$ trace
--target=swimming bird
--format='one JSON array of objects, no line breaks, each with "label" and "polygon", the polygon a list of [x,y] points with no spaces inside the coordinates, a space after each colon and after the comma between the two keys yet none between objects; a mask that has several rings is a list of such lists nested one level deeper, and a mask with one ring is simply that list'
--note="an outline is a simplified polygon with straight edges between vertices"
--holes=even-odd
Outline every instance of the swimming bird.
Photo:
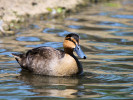
[{"label": "swimming bird", "polygon": [[54,49],[56,48],[42,46],[40,47],[34,48],[30,50],[29,50],[25,53],[12,53],[12,54],[15,58],[17,62],[18,62],[22,69],[25,69],[35,74],[45,75],[54,76],[67,76],[78,75],[82,75],[83,73],[83,68],[81,64],[77,58],[74,54],[73,51],[75,51],[80,58],[86,59],[86,56],[81,49],[79,43],[79,37],[78,35],[74,33],[71,33],[67,35],[66,36],[63,44],[64,50]]}]

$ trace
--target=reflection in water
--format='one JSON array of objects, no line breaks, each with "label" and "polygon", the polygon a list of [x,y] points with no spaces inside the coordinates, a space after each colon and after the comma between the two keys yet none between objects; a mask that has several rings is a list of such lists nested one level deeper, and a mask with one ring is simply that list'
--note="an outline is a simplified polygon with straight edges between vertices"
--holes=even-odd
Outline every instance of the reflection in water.
[{"label": "reflection in water", "polygon": [[71,94],[78,92],[77,91],[77,90],[71,89],[71,87],[75,87],[78,86],[79,82],[79,79],[78,78],[70,77],[53,77],[45,76],[33,75],[29,75],[28,73],[24,73],[22,74],[17,78],[20,80],[21,80],[34,87],[36,89],[32,89],[31,91],[37,93],[39,93],[35,95],[43,96],[43,95],[47,96],[60,97],[68,97],[72,98],[77,96]]},{"label": "reflection in water", "polygon": [[[108,99],[133,99],[133,70],[132,72],[133,66],[133,29],[133,16],[132,14],[133,4],[132,0],[111,0],[110,2],[93,4],[89,6],[77,13],[68,17],[64,20],[60,19],[52,19],[47,21],[41,20],[30,23],[24,28],[20,29],[19,32],[14,35],[6,36],[0,37],[0,99],[9,100],[35,100],[46,100],[50,99],[59,100],[64,100],[73,98],[74,100],[81,99],[99,99],[99,100],[103,99],[107,100]],[[81,77],[53,77],[45,76],[33,75],[28,72],[21,71],[20,67],[14,59],[10,53],[17,52],[24,52],[32,48],[42,46],[50,46],[58,49],[62,49],[64,36],[70,32],[79,33],[81,46],[87,57],[86,61],[81,59],[85,74]]]},{"label": "reflection in water", "polygon": [[[29,85],[33,87],[35,87],[29,91],[31,91],[38,94],[35,95],[38,96],[43,96],[58,97],[73,98],[80,97],[84,97],[84,96],[88,98],[92,97],[90,96],[92,95],[98,97],[102,95],[97,92],[93,91],[92,91],[88,89],[89,90],[86,90],[84,85],[83,82],[86,84],[87,84],[87,81],[85,80],[91,80],[91,78],[88,78],[84,76],[72,77],[60,77],[48,76],[44,76],[29,74],[29,72],[23,71],[21,71],[21,75],[16,78],[22,81],[27,82],[25,83]],[[94,75],[89,73],[86,73],[86,75],[91,75],[92,78]],[[86,93],[91,94],[85,96]]]}]

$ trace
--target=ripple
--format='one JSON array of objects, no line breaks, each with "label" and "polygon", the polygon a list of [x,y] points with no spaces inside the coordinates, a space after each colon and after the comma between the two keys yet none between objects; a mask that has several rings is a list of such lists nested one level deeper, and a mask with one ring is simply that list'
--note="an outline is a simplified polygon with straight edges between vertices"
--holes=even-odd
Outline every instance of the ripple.
[{"label": "ripple", "polygon": [[3,52],[1,53],[0,54],[0,55],[4,55],[7,56],[12,57],[12,53],[16,53],[14,52]]},{"label": "ripple", "polygon": [[113,26],[126,27],[133,27],[133,26],[126,25],[121,23],[114,22],[106,21],[101,21],[103,22],[99,22],[98,25],[104,25]]},{"label": "ripple", "polygon": [[6,51],[6,49],[0,49],[0,53]]},{"label": "ripple", "polygon": [[[91,27],[78,25],[70,25],[66,27],[74,29],[78,29],[82,30],[80,29],[86,30],[99,31],[112,31],[116,30],[116,29],[106,28],[100,27],[102,28],[96,27]],[[118,30],[119,29],[117,29],[117,30]]]},{"label": "ripple", "polygon": [[103,59],[108,62],[112,62],[125,63],[133,63],[133,58],[126,58],[122,57],[124,58],[111,59]]},{"label": "ripple", "polygon": [[34,24],[30,24],[29,27],[31,29],[39,29],[40,27],[39,26]]},{"label": "ripple", "polygon": [[[59,29],[55,29],[47,28],[43,30],[43,33],[45,33],[58,34],[60,36],[66,37],[65,36],[70,33],[72,33],[65,30]],[[88,38],[89,37],[85,34],[81,33],[76,33],[81,37],[79,38],[84,39]]]},{"label": "ripple", "polygon": [[66,20],[69,20],[77,22],[84,22],[88,21],[88,20],[81,18],[76,19],[78,18],[66,18]]},{"label": "ripple", "polygon": [[[4,86],[0,87],[3,91],[4,92],[0,92],[0,95],[6,96],[6,95],[10,96],[15,95],[20,96],[24,96],[28,94],[28,95],[32,95],[37,94],[28,90],[33,88],[28,88],[31,87],[27,85],[26,87],[26,85],[22,85],[21,87],[21,85],[17,85],[12,83],[11,85],[5,84],[7,85],[2,85]],[[13,100],[15,100],[14,98]],[[14,85],[15,85],[15,86],[14,87]],[[8,91],[7,92],[7,90],[8,90]],[[9,98],[9,100],[10,100],[10,99]]]},{"label": "ripple", "polygon": [[63,36],[64,38],[65,35],[71,33],[65,30],[61,29],[48,28],[46,28],[43,30],[43,34],[44,33],[57,34],[60,36]]},{"label": "ripple", "polygon": [[59,48],[63,47],[63,43],[61,42],[46,42],[46,43],[34,45],[26,45],[26,47],[30,47],[34,48],[42,46],[46,46],[55,48]]},{"label": "ripple", "polygon": [[[101,80],[110,81],[116,81],[117,79],[117,81],[122,79],[122,76],[111,74],[113,75],[109,74],[103,75],[105,74],[101,75],[100,75],[95,78],[97,78]],[[104,69],[104,71],[105,71],[105,70]]]},{"label": "ripple", "polygon": [[16,40],[19,41],[28,41],[26,42],[31,41],[40,41],[40,39],[36,37],[27,37],[21,36],[23,37],[17,37]]},{"label": "ripple", "polygon": [[100,12],[99,15],[104,16],[108,16],[116,18],[125,19],[133,19],[133,15],[118,15],[120,14],[116,15],[113,15],[113,12]]},{"label": "ripple", "polygon": [[66,20],[78,21],[80,19],[74,18],[66,18]]},{"label": "ripple", "polygon": [[78,25],[70,25],[67,27],[74,29],[86,29],[86,27]]},{"label": "ripple", "polygon": [[[122,77],[127,77],[127,75],[132,73],[133,75],[133,72],[131,70],[133,69],[132,66],[133,65],[123,64],[111,64],[107,65],[104,65],[99,68],[105,72],[107,72],[111,73],[112,71],[112,74],[119,75]],[[128,80],[126,79],[122,79],[126,81]],[[123,73],[123,76],[122,74],[120,74],[118,73]],[[131,79],[131,77],[127,78],[129,79]],[[124,74],[125,72],[126,74],[124,76]],[[130,81],[131,81],[132,80],[130,80]]]},{"label": "ripple", "polygon": [[133,63],[133,58],[117,58],[119,59],[114,59],[111,61],[120,62],[129,62]]},{"label": "ripple", "polygon": [[111,15],[111,17],[124,19],[133,19],[133,15]]},{"label": "ripple", "polygon": [[92,36],[92,38],[87,42],[92,43],[101,43],[115,45],[117,45],[130,46],[128,45],[133,46],[133,41],[129,41],[125,39],[113,38],[105,38],[97,36]]},{"label": "ripple", "polygon": [[[96,53],[96,55],[112,55],[123,56],[126,55],[124,56],[129,55],[133,55],[133,51],[125,50],[109,50],[105,47],[95,47],[99,49],[99,50],[103,50],[102,53]],[[111,49],[111,48],[110,47],[110,49]]]},{"label": "ripple", "polygon": [[80,36],[80,39],[88,39],[90,37],[86,34],[81,33],[77,34]]},{"label": "ripple", "polygon": [[103,16],[106,16],[111,14],[111,12],[107,11],[109,12],[101,12],[97,15]]},{"label": "ripple", "polygon": [[[6,64],[4,65],[10,64],[11,65],[17,62],[13,60],[14,61],[8,61],[0,62],[2,65]],[[11,57],[13,57],[12,54]]]},{"label": "ripple", "polygon": [[112,35],[121,36],[133,36],[133,32],[115,32],[117,33],[112,33]]},{"label": "ripple", "polygon": [[122,71],[120,70],[124,71],[122,70],[126,71],[130,71],[133,70],[133,69],[132,65],[124,64],[111,64],[107,66],[110,68],[115,68],[116,69],[117,67],[117,71]]}]

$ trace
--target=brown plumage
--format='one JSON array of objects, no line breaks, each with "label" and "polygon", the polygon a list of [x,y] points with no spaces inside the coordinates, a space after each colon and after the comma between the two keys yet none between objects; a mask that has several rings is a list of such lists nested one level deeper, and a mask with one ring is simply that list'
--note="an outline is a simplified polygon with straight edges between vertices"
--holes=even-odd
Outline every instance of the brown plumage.
[{"label": "brown plumage", "polygon": [[30,71],[34,73],[35,74],[45,75],[56,76],[70,76],[79,74],[79,75],[83,73],[83,69],[82,66],[78,60],[74,55],[73,53],[74,49],[76,51],[81,50],[81,53],[78,54],[80,57],[85,59],[86,57],[82,51],[79,45],[79,36],[77,34],[71,33],[66,36],[63,44],[64,48],[64,52],[63,50],[59,50],[49,47],[40,47],[32,49],[23,54],[12,54],[15,58],[19,64],[22,68]]}]

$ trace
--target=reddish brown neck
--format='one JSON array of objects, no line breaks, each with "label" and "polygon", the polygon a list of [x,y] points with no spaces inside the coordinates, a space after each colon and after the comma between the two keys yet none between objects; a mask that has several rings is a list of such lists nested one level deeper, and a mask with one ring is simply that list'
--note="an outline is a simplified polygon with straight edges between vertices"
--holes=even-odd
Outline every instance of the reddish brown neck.
[{"label": "reddish brown neck", "polygon": [[74,43],[68,40],[65,40],[63,44],[65,53],[67,53],[71,55],[73,55],[73,52],[75,45]]}]

